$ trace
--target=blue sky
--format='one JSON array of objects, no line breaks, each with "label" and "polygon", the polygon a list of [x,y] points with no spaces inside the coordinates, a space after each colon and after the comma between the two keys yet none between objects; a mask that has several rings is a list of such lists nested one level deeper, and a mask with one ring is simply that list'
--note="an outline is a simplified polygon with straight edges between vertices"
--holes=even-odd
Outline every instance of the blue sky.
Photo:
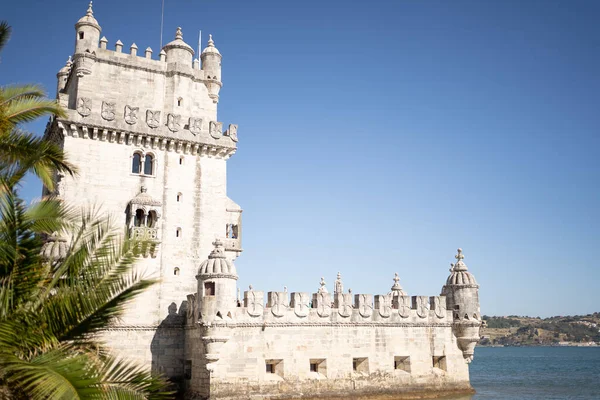
[{"label": "blue sky", "polygon": [[[600,3],[596,1],[433,1],[399,0],[362,2],[344,1],[263,1],[165,0],[164,43],[173,39],[176,26],[182,26],[185,40],[196,48],[199,29],[212,35],[223,56],[223,86],[219,107],[219,121],[239,124],[239,151],[229,162],[228,195],[244,208],[244,254],[236,261],[242,289],[250,283],[259,290],[315,291],[322,275],[332,289],[337,270],[354,293],[388,293],[395,271],[400,274],[402,286],[412,295],[438,295],[457,247],[463,248],[469,268],[479,281],[482,313],[492,315],[565,315],[600,311],[600,210]],[[13,36],[0,57],[0,83],[39,82],[55,95],[55,76],[73,50],[75,35],[73,24],[86,12],[87,1],[21,1],[2,5],[2,15],[13,27]],[[133,41],[141,50],[149,46],[159,53],[161,0],[96,0],[93,8],[111,49],[119,38],[127,49]],[[22,190],[27,199],[40,195],[40,183],[30,178]],[[27,127],[41,135],[45,121]]]}]

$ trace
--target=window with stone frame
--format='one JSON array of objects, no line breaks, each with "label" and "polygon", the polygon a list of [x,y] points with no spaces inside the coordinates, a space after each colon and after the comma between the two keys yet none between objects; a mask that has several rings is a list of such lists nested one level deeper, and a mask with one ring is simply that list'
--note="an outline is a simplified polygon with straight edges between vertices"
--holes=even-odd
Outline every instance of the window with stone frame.
[{"label": "window with stone frame", "polygon": [[131,172],[134,174],[139,174],[143,171],[141,171],[142,161],[142,155],[137,152],[133,154],[132,161],[132,168]]},{"label": "window with stone frame", "polygon": [[353,358],[353,372],[363,374],[369,374],[369,367],[368,358]]},{"label": "window with stone frame", "polygon": [[327,366],[326,359],[311,359],[310,358],[309,363],[310,372],[314,372],[325,377],[327,376]]},{"label": "window with stone frame", "polygon": [[281,359],[268,359],[266,360],[265,361],[265,365],[266,373],[269,374],[274,374],[283,377],[283,360]]},{"label": "window with stone frame", "polygon": [[410,357],[411,356],[395,356],[394,359],[394,369],[410,373],[411,372]]},{"label": "window with stone frame", "polygon": [[150,176],[154,175],[154,156],[150,154],[146,154],[145,158],[144,159],[144,175],[150,175]]},{"label": "window with stone frame", "polygon": [[215,282],[204,282],[204,296],[213,296],[216,294],[215,291]]},{"label": "window with stone frame", "polygon": [[432,359],[433,368],[436,368],[445,371],[447,371],[446,358],[446,356],[433,356]]}]

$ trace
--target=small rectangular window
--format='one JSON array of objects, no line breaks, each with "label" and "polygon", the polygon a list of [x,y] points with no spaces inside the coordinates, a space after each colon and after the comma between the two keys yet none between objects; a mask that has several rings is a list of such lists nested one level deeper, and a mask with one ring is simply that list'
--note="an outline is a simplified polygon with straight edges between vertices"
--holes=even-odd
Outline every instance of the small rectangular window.
[{"label": "small rectangular window", "polygon": [[326,359],[310,359],[309,364],[310,362],[310,372],[315,372],[324,377],[328,376],[327,375],[327,370]]},{"label": "small rectangular window", "polygon": [[84,32],[79,32],[79,39],[84,39]]},{"label": "small rectangular window", "polygon": [[204,285],[204,295],[207,296],[214,296],[215,294],[215,283],[213,282],[205,282]]},{"label": "small rectangular window", "polygon": [[283,377],[283,360],[279,359],[267,359],[266,361],[265,359],[266,373],[269,374],[274,374]]},{"label": "small rectangular window", "polygon": [[433,367],[445,371],[447,370],[446,363],[446,357],[444,356],[433,356],[432,359]]},{"label": "small rectangular window", "polygon": [[397,356],[395,357],[394,358],[394,369],[404,371],[410,373],[411,371],[410,361],[410,357],[408,356]]},{"label": "small rectangular window", "polygon": [[353,371],[357,373],[365,374],[369,374],[369,371],[368,358],[353,358]]}]

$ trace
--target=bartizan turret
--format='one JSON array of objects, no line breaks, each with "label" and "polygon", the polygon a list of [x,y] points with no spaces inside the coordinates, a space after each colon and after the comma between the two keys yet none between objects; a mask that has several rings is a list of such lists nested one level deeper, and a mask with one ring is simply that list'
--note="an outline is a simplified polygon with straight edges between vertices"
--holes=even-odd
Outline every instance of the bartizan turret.
[{"label": "bartizan turret", "polygon": [[96,51],[100,38],[101,28],[97,21],[93,16],[92,3],[90,1],[86,14],[75,24],[76,36],[75,51],[73,61],[75,67],[75,71],[78,77],[91,74],[93,65],[96,60]]},{"label": "bartizan turret", "polygon": [[206,351],[205,355],[206,367],[209,371],[213,369],[215,364],[220,358],[219,351],[222,345],[229,340],[228,328],[224,327],[214,327],[213,323],[225,320],[231,321],[237,305],[236,292],[236,282],[238,278],[235,266],[224,254],[223,243],[217,238],[213,243],[215,247],[206,260],[201,263],[196,277],[198,284],[197,297],[199,316],[198,321],[203,330],[202,338]]},{"label": "bartizan turret", "polygon": [[178,68],[179,67],[184,66],[190,69],[192,68],[192,59],[194,54],[194,50],[188,44],[183,41],[183,36],[182,31],[179,26],[176,31],[176,35],[174,40],[165,45],[162,50],[164,50],[166,54],[166,60],[167,64],[179,64]]},{"label": "bartizan turret", "polygon": [[464,257],[462,253],[462,249],[458,248],[456,257],[456,264],[451,264],[450,275],[447,280],[446,285],[442,287],[441,295],[446,296],[447,306],[447,310],[452,310],[453,322],[453,332],[457,338],[458,346],[462,351],[467,364],[473,360],[474,348],[480,337],[479,332],[482,324],[481,319],[478,292],[479,287],[473,275],[468,270],[466,265],[463,261]]},{"label": "bartizan turret", "polygon": [[219,97],[219,92],[222,86],[221,75],[221,63],[222,57],[219,51],[215,46],[211,35],[210,34],[207,46],[202,52],[201,57],[202,64],[201,68],[205,73],[205,84],[209,92],[209,96],[213,101],[214,103],[218,103]]}]

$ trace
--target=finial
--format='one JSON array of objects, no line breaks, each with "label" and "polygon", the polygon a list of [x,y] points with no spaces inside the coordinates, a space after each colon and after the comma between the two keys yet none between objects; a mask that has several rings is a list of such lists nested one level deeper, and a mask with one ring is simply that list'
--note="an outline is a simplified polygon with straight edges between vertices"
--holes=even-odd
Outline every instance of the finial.
[{"label": "finial", "polygon": [[253,287],[251,283],[249,286],[249,290],[252,291],[253,289]]},{"label": "finial", "polygon": [[287,292],[287,286],[284,286],[284,292]]},{"label": "finial", "polygon": [[212,34],[209,34],[208,47],[214,47],[214,42],[212,38]]},{"label": "finial", "polygon": [[335,282],[334,289],[334,293],[337,294],[341,294],[343,291],[343,284],[341,278],[341,274],[339,271],[337,274],[337,278]]},{"label": "finial", "polygon": [[214,245],[216,249],[218,249],[223,246],[223,242],[218,238],[212,243]]},{"label": "finial", "polygon": [[141,193],[145,193],[147,192],[147,188],[145,186],[141,186]]},{"label": "finial", "polygon": [[451,272],[455,271],[454,270],[455,263],[454,265],[454,263],[450,263],[451,268],[448,270]]},{"label": "finial", "polygon": [[178,39],[183,40],[183,37],[181,27],[178,27],[176,31],[176,34],[175,39]]},{"label": "finial", "polygon": [[66,66],[70,67],[73,63],[72,61],[72,57],[70,56],[69,55],[67,62],[66,61]]},{"label": "finial", "polygon": [[320,286],[319,290],[318,288],[318,293],[328,293],[328,291],[326,287],[325,288],[326,283],[324,277],[321,277]]},{"label": "finial", "polygon": [[392,287],[391,288],[391,294],[394,296],[406,296],[406,294],[399,283],[400,278],[399,277],[398,273],[395,273],[393,279],[394,283]]},{"label": "finial", "polygon": [[91,17],[93,16],[92,1],[90,1],[89,4],[86,14],[86,16]]},{"label": "finial", "polygon": [[459,262],[464,259],[464,255],[462,253],[462,249],[460,248],[458,248],[457,251],[458,254],[455,257]]}]

